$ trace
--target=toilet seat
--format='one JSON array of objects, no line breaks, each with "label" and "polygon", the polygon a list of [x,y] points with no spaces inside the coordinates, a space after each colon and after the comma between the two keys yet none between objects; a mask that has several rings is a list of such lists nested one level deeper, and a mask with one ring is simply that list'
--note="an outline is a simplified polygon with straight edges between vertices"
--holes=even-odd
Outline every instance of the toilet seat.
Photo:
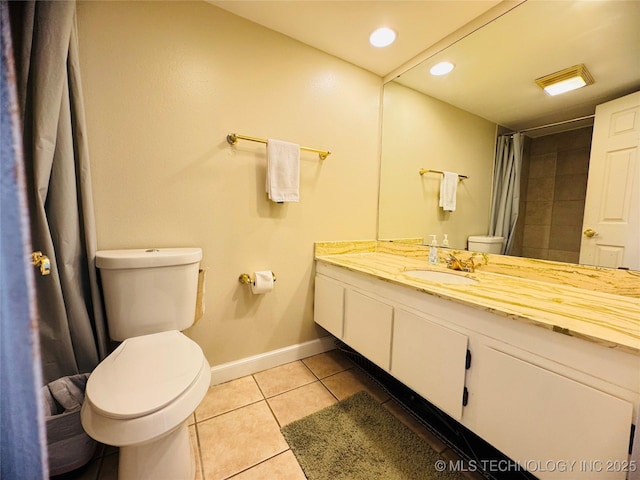
[{"label": "toilet seat", "polygon": [[140,417],[156,412],[175,400],[195,382],[205,360],[202,351],[198,345],[176,330],[125,339],[120,346],[98,365],[89,378],[86,389],[86,397],[96,411],[107,417],[117,419],[128,419]]},{"label": "toilet seat", "polygon": [[[139,394],[146,399],[152,395],[142,391],[146,381],[157,386],[157,380],[168,377],[160,373],[168,370],[153,365],[147,375],[154,375],[154,381],[146,380],[137,375],[132,375],[130,370],[137,368],[132,364],[112,361],[123,353],[117,349],[105,359],[111,367],[98,370],[100,365],[96,368],[89,378],[81,411],[82,426],[91,437],[102,443],[122,447],[141,445],[155,440],[181,427],[200,403],[206,394],[210,385],[211,369],[200,347],[193,341],[177,330],[127,339],[127,346],[123,350],[129,349],[132,344],[136,345],[132,350],[160,362],[177,364],[177,372],[181,364],[189,373],[186,378],[193,376],[191,384],[174,398],[169,398],[169,389],[165,390],[161,398],[148,400],[137,404],[135,409],[125,407],[112,408],[103,397],[115,396],[114,391],[108,392],[109,385],[117,389],[120,400],[136,402],[133,397]],[[130,391],[125,391],[117,377],[111,378],[118,374],[138,381]],[[141,351],[146,342],[140,339],[160,335],[160,340],[151,340],[151,348]],[[174,386],[188,383],[182,375],[183,383],[166,380],[172,385],[175,393],[182,388]],[[187,361],[180,357],[174,356],[183,347],[186,354]],[[192,373],[186,365],[194,366],[195,358],[199,358],[199,365]],[[134,415],[136,411],[152,411],[146,414],[124,418],[128,414]],[[172,343],[184,345],[173,350]],[[164,350],[159,345],[165,345],[169,350]],[[94,396],[99,406],[94,405]],[[171,350],[175,354],[166,354]],[[116,412],[105,411],[111,409]]]}]

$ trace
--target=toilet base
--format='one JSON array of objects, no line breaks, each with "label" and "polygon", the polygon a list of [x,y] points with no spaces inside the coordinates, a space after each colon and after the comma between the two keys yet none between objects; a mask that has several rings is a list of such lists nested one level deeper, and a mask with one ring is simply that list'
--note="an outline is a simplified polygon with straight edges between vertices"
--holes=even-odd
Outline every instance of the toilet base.
[{"label": "toilet base", "polygon": [[120,447],[118,480],[146,480],[151,479],[184,480],[194,480],[196,471],[194,454],[190,442],[190,436],[186,420],[173,430],[157,439],[141,445],[128,446]]}]

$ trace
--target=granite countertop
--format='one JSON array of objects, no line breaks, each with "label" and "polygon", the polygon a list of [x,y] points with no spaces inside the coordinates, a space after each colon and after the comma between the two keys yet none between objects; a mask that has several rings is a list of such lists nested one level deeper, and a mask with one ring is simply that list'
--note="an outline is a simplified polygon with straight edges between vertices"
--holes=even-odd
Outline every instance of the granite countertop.
[{"label": "granite countertop", "polygon": [[[513,260],[518,264],[511,268],[507,256],[489,255],[487,265],[480,265],[473,273],[457,272],[446,268],[444,264],[428,265],[428,248],[418,246],[394,245],[390,242],[316,242],[316,260],[328,264],[367,274],[386,281],[418,290],[425,293],[492,312],[516,320],[523,321],[561,333],[598,343],[604,346],[640,355],[640,297],[640,275],[636,272],[615,271],[554,262],[528,261],[524,259]],[[403,273],[410,270],[435,270],[472,278],[477,281],[470,285],[440,283],[411,277]],[[439,249],[442,257],[452,250]],[[465,259],[471,253],[463,251],[460,256]],[[518,275],[506,274],[512,268]],[[609,293],[621,289],[624,294]]]}]

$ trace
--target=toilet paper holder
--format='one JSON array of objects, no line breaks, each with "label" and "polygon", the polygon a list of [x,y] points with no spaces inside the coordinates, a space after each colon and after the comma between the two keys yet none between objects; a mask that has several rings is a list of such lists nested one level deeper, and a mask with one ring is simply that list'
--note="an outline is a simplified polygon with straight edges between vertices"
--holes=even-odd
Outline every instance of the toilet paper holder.
[{"label": "toilet paper holder", "polygon": [[[254,284],[255,280],[251,275],[246,273],[242,273],[239,277],[238,279],[241,284],[250,285]],[[276,277],[275,273],[272,272],[273,279],[274,283],[276,281]]]}]

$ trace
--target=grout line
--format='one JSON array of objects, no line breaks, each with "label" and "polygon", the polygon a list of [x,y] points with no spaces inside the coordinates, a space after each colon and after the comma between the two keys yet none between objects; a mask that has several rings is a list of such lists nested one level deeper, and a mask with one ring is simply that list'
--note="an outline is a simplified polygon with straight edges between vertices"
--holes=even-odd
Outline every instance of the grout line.
[{"label": "grout line", "polygon": [[288,393],[292,392],[302,387],[307,386],[316,382],[318,380],[311,380],[311,381],[296,386],[283,391],[279,392],[268,397],[265,396],[265,400],[268,400],[279,396]]},{"label": "grout line", "polygon": [[[263,390],[258,381],[255,377],[255,374],[251,374],[253,375],[250,375],[252,379],[256,385],[261,394],[263,398],[263,400],[266,400],[267,398]],[[260,373],[259,371],[258,373]]]},{"label": "grout line", "polygon": [[[340,400],[336,395],[322,380],[319,380],[322,385],[333,397],[338,403]],[[333,376],[334,375],[331,375],[324,378],[329,378]]]},{"label": "grout line", "polygon": [[[279,430],[281,430],[283,426],[281,425],[270,404],[266,398],[265,400],[266,404],[271,414],[275,421],[278,426]],[[282,436],[281,432],[280,433]]]},{"label": "grout line", "polygon": [[292,449],[288,448],[286,449],[273,455],[272,456],[260,461],[257,463],[237,472],[230,476],[225,478],[224,480],[231,480],[238,475],[239,475],[251,469],[267,462],[278,456],[283,454],[291,450]]},{"label": "grout line", "polygon": [[198,421],[198,417],[196,415],[196,420],[193,425],[194,425],[208,421],[219,417],[226,414],[231,413],[246,407],[260,402],[261,401],[266,400],[264,397],[263,399],[252,401],[248,403],[238,407],[233,408],[229,410],[224,411],[208,417]]},{"label": "grout line", "polygon": [[202,456],[200,440],[199,435],[199,429],[196,421],[194,425],[196,440],[196,461],[198,462],[202,480],[205,480],[204,464],[202,460]]}]

